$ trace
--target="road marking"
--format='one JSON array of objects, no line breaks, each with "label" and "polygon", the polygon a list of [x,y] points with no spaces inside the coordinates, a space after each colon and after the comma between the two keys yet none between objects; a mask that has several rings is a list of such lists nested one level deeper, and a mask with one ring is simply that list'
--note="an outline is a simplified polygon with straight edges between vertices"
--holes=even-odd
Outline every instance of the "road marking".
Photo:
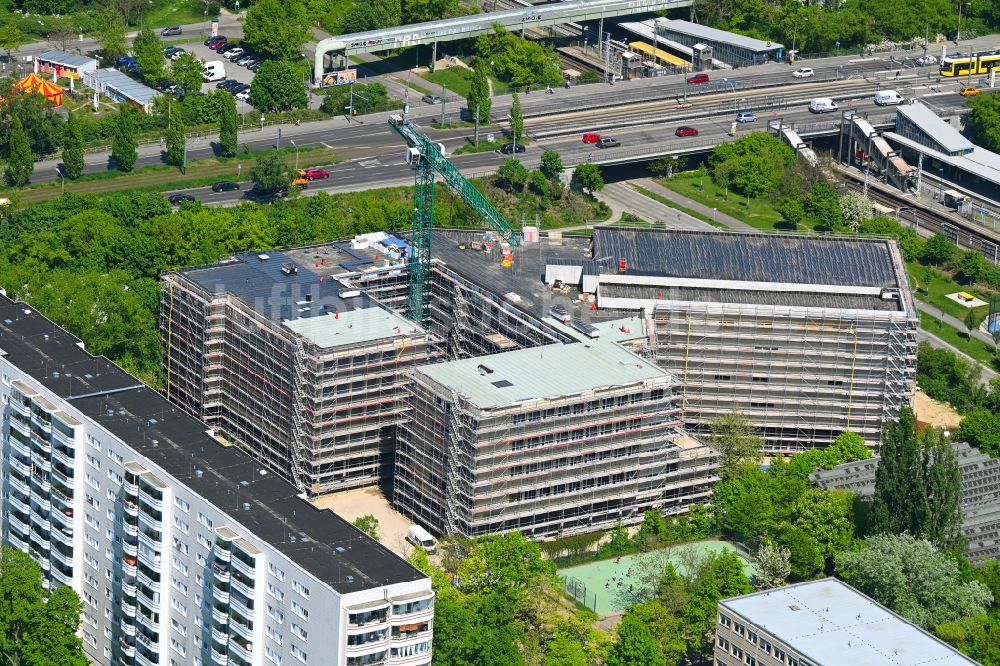
[{"label": "road marking", "polygon": [[321,142],[321,145],[330,150],[334,150],[332,149],[334,148],[325,142]]},{"label": "road marking", "polygon": [[376,158],[372,158],[374,159],[363,160],[358,163],[364,168],[372,168],[380,166],[382,163]]}]

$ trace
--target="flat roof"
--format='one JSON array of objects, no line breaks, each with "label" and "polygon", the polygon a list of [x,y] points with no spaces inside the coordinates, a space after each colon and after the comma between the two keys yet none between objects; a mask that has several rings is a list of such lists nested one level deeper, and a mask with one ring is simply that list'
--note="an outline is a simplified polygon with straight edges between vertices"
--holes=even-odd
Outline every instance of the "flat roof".
[{"label": "flat roof", "polygon": [[414,323],[393,312],[376,306],[346,311],[342,313],[328,313],[321,316],[298,319],[285,322],[286,327],[323,348],[354,344],[389,338],[420,334],[423,330]]},{"label": "flat roof", "polygon": [[96,66],[97,60],[91,57],[68,53],[54,50],[55,51],[48,51],[36,56],[36,60],[40,60],[66,66],[75,67],[80,67],[92,63]]},{"label": "flat roof", "polygon": [[114,89],[124,96],[142,105],[150,104],[153,99],[159,96],[160,92],[136,81],[120,71],[113,69],[100,69],[91,73],[87,83],[95,81],[103,85]]},{"label": "flat roof", "polygon": [[956,129],[919,100],[910,103],[896,106],[897,114],[907,118],[917,126],[942,147],[944,153],[953,154],[972,150],[977,147]]},{"label": "flat roof", "polygon": [[[181,270],[177,273],[213,294],[232,294],[260,314],[276,322],[284,322],[296,319],[320,316],[332,312],[344,312],[358,308],[378,307],[366,294],[348,298],[341,297],[341,292],[346,289],[344,284],[329,276],[318,274],[279,250],[262,253],[244,253],[235,255],[232,259],[208,266]],[[290,275],[282,269],[289,264],[295,269]]]},{"label": "flat roof", "polygon": [[105,359],[93,357],[77,345],[78,340],[24,304],[0,296],[0,348],[8,361],[44,385],[207,501],[230,516],[235,530],[246,529],[339,593],[349,593],[381,585],[425,579],[426,575],[331,511],[321,510],[302,498],[292,485],[272,474],[262,474],[267,468],[233,446],[224,446],[205,433],[207,426]]},{"label": "flat roof", "polygon": [[[600,264],[603,273],[620,272],[629,275],[650,275],[732,281],[878,287],[899,287],[889,240],[877,239],[779,234],[673,230],[669,231],[596,227],[593,232],[594,260]],[[620,260],[626,261],[625,271],[619,270]]]},{"label": "flat roof", "polygon": [[656,380],[667,381],[671,375],[654,364],[614,343],[598,341],[555,344],[424,366],[416,369],[417,373],[425,376],[455,392],[463,394],[475,405],[481,408],[506,407],[529,401],[582,393],[606,387]]},{"label": "flat roof", "polygon": [[879,664],[916,665],[973,664],[977,663],[840,580],[833,578],[826,578],[719,601],[720,611],[728,609],[772,635],[814,663],[823,666],[838,664],[872,665]]},{"label": "flat roof", "polygon": [[661,30],[687,35],[702,40],[731,45],[757,52],[768,52],[781,49],[784,45],[775,41],[766,41],[682,20],[670,19],[657,19],[655,25]]}]

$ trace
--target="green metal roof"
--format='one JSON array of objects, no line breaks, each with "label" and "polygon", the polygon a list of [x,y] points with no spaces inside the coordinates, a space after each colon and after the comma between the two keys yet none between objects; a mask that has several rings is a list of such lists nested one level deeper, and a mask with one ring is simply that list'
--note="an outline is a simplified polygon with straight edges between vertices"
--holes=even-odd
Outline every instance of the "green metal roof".
[{"label": "green metal roof", "polygon": [[323,348],[356,344],[381,339],[423,333],[422,329],[414,323],[390,311],[377,307],[369,307],[345,311],[338,314],[331,313],[319,316],[285,321],[283,325]]},{"label": "green metal roof", "polygon": [[601,388],[651,380],[664,384],[669,382],[670,375],[645,359],[612,342],[596,340],[588,342],[550,345],[419,367],[416,371],[453,391],[466,395],[472,403],[481,408],[505,407],[528,401],[582,393]]}]

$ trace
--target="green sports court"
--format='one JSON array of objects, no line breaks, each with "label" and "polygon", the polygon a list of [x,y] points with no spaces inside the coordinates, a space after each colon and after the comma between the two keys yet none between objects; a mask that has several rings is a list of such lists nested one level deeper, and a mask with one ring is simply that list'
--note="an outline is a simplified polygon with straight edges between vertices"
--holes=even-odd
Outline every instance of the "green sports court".
[{"label": "green sports court", "polygon": [[602,614],[622,611],[618,597],[620,587],[641,585],[641,572],[659,564],[668,562],[674,565],[680,575],[685,575],[688,566],[710,554],[728,551],[736,552],[745,562],[744,572],[752,577],[753,567],[732,544],[720,541],[702,541],[675,546],[668,549],[622,556],[618,562],[615,558],[602,560],[558,570],[558,574],[566,580],[565,589],[568,594],[597,612]]}]

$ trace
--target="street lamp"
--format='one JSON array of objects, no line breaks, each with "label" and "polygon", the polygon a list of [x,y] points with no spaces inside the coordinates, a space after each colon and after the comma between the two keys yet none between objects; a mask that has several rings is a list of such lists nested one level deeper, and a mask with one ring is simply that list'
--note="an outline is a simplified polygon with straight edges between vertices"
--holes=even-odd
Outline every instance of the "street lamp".
[{"label": "street lamp", "polygon": [[961,29],[962,9],[963,5],[968,4],[964,2],[958,2],[958,20],[956,36],[956,44],[960,41],[961,37]]},{"label": "street lamp", "polygon": [[837,41],[835,43],[836,50],[836,54],[839,58],[840,43],[841,42]]},{"label": "street lamp", "polygon": [[61,177],[62,181],[62,193],[66,192],[65,191],[65,176],[61,167],[57,165],[55,169],[58,175]]},{"label": "street lamp", "polygon": [[299,155],[299,151],[295,141],[294,140],[290,140],[291,145],[295,148],[295,171],[298,172]]},{"label": "street lamp", "polygon": [[584,26],[583,32],[584,40],[583,39],[584,50],[585,54],[587,52],[589,36],[589,26]]},{"label": "street lamp", "polygon": [[[796,47],[797,41],[797,33],[798,29],[801,24],[797,24],[793,32],[793,41],[792,50],[791,54],[793,58],[797,55]],[[802,21],[807,22],[809,17],[803,17]]]}]

